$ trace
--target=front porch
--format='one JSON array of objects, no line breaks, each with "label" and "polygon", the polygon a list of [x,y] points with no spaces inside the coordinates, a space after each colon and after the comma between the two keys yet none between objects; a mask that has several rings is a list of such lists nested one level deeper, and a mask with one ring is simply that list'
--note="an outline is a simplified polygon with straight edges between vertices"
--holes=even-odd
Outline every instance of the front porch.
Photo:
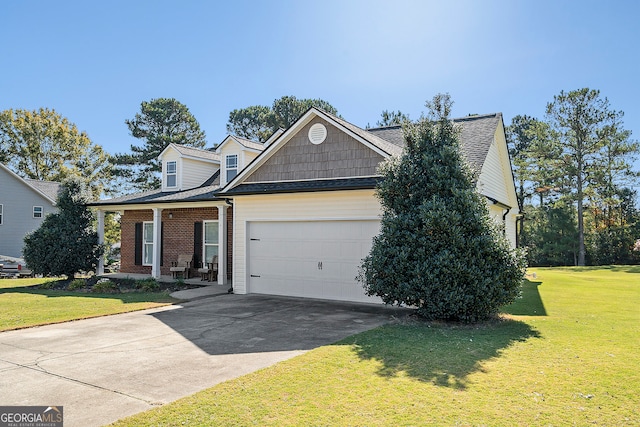
[{"label": "front porch", "polygon": [[[186,284],[202,286],[211,286],[218,287],[226,292],[232,285],[230,280],[226,280],[221,283],[217,281],[210,282],[201,280],[200,276],[195,277],[191,277],[187,279],[178,278],[176,279],[169,275],[161,275],[155,278],[158,282],[169,283],[176,283],[180,281]],[[122,279],[144,280],[154,277],[150,274],[117,272],[118,273],[106,273],[98,274],[99,277]]]}]

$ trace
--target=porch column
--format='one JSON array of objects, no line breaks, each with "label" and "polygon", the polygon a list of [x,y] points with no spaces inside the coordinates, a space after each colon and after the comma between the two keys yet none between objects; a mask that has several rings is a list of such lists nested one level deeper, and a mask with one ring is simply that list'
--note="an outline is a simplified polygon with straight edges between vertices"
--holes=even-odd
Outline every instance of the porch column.
[{"label": "porch column", "polygon": [[226,269],[227,247],[227,231],[226,208],[226,204],[218,205],[218,249],[218,284],[222,285],[226,284]]},{"label": "porch column", "polygon": [[152,277],[158,279],[161,275],[160,263],[161,265],[161,218],[162,208],[153,208],[153,246]]},{"label": "porch column", "polygon": [[[98,242],[99,246],[104,244],[104,229],[105,215],[105,211],[101,210],[97,210],[97,226]],[[104,253],[99,257],[96,274],[100,275],[104,274]]]}]

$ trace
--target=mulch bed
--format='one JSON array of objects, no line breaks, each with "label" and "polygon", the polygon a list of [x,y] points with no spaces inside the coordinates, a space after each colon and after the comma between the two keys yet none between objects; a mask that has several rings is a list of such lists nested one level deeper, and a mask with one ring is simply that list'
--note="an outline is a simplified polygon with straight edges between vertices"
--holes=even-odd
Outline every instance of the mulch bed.
[{"label": "mulch bed", "polygon": [[93,276],[92,277],[76,279],[60,279],[47,282],[37,286],[39,289],[70,291],[84,293],[90,292],[99,293],[116,293],[139,292],[162,292],[169,293],[181,290],[199,288],[199,285],[179,281],[177,282],[159,282],[152,278],[135,280],[130,278],[104,278]]}]

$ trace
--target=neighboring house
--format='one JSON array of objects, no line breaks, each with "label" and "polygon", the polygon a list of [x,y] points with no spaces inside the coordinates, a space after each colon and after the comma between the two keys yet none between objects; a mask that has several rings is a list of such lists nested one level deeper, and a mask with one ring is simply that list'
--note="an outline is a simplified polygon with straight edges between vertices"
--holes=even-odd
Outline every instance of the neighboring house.
[{"label": "neighboring house", "polygon": [[[219,254],[220,266],[219,284],[231,278],[235,294],[258,293],[353,301],[381,301],[365,295],[362,286],[355,279],[360,262],[369,252],[372,237],[378,233],[381,208],[373,190],[380,177],[377,172],[378,165],[388,157],[401,155],[403,147],[402,129],[398,126],[365,130],[313,107],[285,131],[279,131],[263,144],[232,136],[227,137],[214,152],[170,145],[160,156],[163,163],[163,189],[94,203],[99,212],[118,210],[122,212],[122,271],[151,273],[155,276],[168,273],[169,263],[177,259],[178,253],[193,253],[197,261]],[[477,175],[477,188],[486,198],[491,214],[515,247],[515,218],[519,214],[501,113],[453,120],[460,126],[463,153]],[[185,178],[201,168],[200,181]]]},{"label": "neighboring house", "polygon": [[57,182],[40,181],[22,178],[2,164],[0,164],[0,255],[21,258],[24,244],[24,237],[29,233],[39,228],[46,215],[57,211],[55,203],[60,186]]}]

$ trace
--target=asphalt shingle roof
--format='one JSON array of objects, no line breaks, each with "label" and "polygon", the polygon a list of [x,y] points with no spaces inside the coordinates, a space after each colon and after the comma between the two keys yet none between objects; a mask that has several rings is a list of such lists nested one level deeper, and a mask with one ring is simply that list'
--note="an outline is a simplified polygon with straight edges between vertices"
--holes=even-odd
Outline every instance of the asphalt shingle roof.
[{"label": "asphalt shingle roof", "polygon": [[89,204],[91,206],[107,206],[112,205],[135,204],[164,203],[171,202],[194,201],[212,200],[216,199],[216,194],[220,187],[220,180],[219,182],[220,171],[218,170],[200,186],[196,188],[182,191],[164,192],[160,189],[127,195],[122,196],[110,199],[96,201]]},{"label": "asphalt shingle roof", "polygon": [[242,145],[248,148],[263,151],[265,147],[264,144],[251,140],[241,137],[233,135],[231,135],[232,138]]},{"label": "asphalt shingle roof", "polygon": [[[283,193],[374,188],[380,177],[359,177],[357,178],[346,178],[281,182],[240,184],[227,191],[225,195]],[[502,118],[500,112],[495,114],[479,115],[453,119],[454,123],[461,127],[461,146],[463,154],[467,159],[474,170],[478,171],[482,168],[497,127]],[[148,203],[214,200],[219,190],[219,170],[198,188],[175,192],[150,191],[92,203],[91,205],[143,204]],[[401,126],[391,126],[364,130],[342,119],[328,113],[322,112],[344,127],[389,155],[400,155],[404,146],[404,139]],[[219,160],[219,155],[209,151],[180,146],[179,150],[183,155]],[[247,147],[263,150],[265,145],[243,138],[233,136],[239,143]]]},{"label": "asphalt shingle roof", "polygon": [[28,184],[37,190],[44,194],[52,200],[56,201],[61,185],[59,182],[47,181],[42,181],[31,179],[24,179]]},{"label": "asphalt shingle roof", "polygon": [[180,144],[174,144],[174,148],[181,154],[186,156],[199,158],[216,161],[220,162],[220,155],[212,151],[208,150],[199,149],[192,147],[185,146]]},{"label": "asphalt shingle roof", "polygon": [[[462,153],[466,158],[473,170],[480,171],[484,163],[490,146],[493,140],[498,123],[503,119],[501,113],[493,113],[495,114],[477,115],[453,119],[453,122],[461,127],[460,137]],[[401,126],[378,127],[367,131],[399,146],[404,146],[404,140]]]},{"label": "asphalt shingle roof", "polygon": [[225,195],[260,194],[306,192],[336,190],[370,189],[375,187],[378,181],[382,178],[375,176],[373,177],[343,178],[314,180],[295,181],[260,183],[248,183],[240,184],[232,189],[225,193]]}]

